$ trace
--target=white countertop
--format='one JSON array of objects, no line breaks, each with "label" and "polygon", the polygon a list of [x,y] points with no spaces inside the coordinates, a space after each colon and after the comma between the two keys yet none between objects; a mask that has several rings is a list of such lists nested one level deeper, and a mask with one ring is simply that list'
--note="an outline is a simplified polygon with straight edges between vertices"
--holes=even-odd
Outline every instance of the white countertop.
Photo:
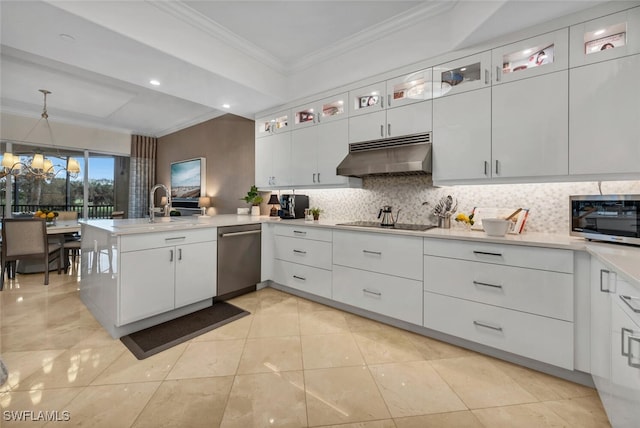
[{"label": "white countertop", "polygon": [[231,215],[203,216],[186,216],[164,217],[157,217],[153,223],[150,223],[148,218],[86,220],[79,222],[89,226],[101,229],[113,235],[124,235],[177,230],[231,226],[247,224],[259,223],[263,222],[265,217],[229,214]]},{"label": "white countertop", "polygon": [[532,246],[580,251],[586,251],[599,259],[610,268],[620,273],[624,278],[635,286],[640,287],[640,248],[615,244],[590,242],[584,239],[563,234],[552,234],[528,232],[518,235],[507,234],[503,237],[492,237],[483,232],[454,227],[447,229],[434,228],[427,231],[413,231],[338,225],[346,221],[329,221],[323,220],[310,222],[303,219],[283,220],[277,217],[227,214],[212,216],[157,217],[155,223],[149,223],[149,219],[88,220],[81,223],[104,230],[114,235],[124,235],[175,230],[230,226],[257,223],[277,223],[302,227],[316,227],[358,231],[363,232],[414,236],[438,239],[452,239],[503,244]]}]

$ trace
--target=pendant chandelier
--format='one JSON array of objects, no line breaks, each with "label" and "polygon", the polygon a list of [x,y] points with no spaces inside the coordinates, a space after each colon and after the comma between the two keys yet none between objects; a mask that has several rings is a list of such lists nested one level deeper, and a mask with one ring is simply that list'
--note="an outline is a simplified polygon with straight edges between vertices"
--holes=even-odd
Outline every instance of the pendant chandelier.
[{"label": "pendant chandelier", "polygon": [[[50,181],[58,174],[64,171],[72,178],[78,177],[80,170],[80,166],[77,160],[71,156],[67,158],[66,168],[55,164],[41,153],[34,154],[33,157],[25,161],[21,160],[19,155],[15,155],[10,152],[5,152],[2,159],[1,165],[3,169],[2,177],[10,174],[16,176],[22,176]],[[51,92],[45,89],[39,89],[44,97],[44,105],[41,117],[23,140],[27,141],[32,132],[43,122],[48,134],[52,146],[58,153],[57,158],[62,158],[55,144],[50,124],[48,118],[46,99]]]}]

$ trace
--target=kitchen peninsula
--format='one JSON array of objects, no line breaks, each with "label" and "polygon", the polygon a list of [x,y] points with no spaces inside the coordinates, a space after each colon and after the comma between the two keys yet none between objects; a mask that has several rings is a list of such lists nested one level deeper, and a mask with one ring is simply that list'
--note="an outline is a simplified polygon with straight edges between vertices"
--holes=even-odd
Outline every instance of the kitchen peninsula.
[{"label": "kitchen peninsula", "polygon": [[217,253],[217,228],[259,223],[259,217],[225,215],[211,217],[159,217],[151,224],[148,219],[90,220],[82,222],[82,278],[80,292],[81,299],[104,328],[115,338],[164,322],[209,306],[216,295]]}]

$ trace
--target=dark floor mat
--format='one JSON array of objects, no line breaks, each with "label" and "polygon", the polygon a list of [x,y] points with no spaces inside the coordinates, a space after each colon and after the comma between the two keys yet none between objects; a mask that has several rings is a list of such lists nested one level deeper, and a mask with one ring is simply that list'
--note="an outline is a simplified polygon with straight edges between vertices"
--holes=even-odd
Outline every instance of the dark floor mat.
[{"label": "dark floor mat", "polygon": [[221,300],[206,308],[192,313],[119,338],[126,347],[135,355],[137,359],[141,360],[209,331],[250,314],[250,313]]}]

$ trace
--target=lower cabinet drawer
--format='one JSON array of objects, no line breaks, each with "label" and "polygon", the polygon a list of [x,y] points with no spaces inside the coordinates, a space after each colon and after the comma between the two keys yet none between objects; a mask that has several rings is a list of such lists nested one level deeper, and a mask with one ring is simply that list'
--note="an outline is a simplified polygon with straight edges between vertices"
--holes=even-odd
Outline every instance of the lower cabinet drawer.
[{"label": "lower cabinet drawer", "polygon": [[418,325],[422,325],[422,309],[423,289],[422,282],[398,277],[335,265],[333,265],[333,299],[340,302]]},{"label": "lower cabinet drawer", "polygon": [[277,235],[275,238],[275,258],[287,261],[324,269],[331,270],[332,262],[332,244],[329,242],[318,241]]},{"label": "lower cabinet drawer", "polygon": [[440,257],[424,256],[424,265],[425,291],[456,297],[564,320],[573,322],[573,275],[571,274],[468,261]]},{"label": "lower cabinet drawer", "polygon": [[573,371],[574,352],[573,345],[573,323],[525,313],[461,299],[424,292],[424,326],[431,329],[550,364]]},{"label": "lower cabinet drawer", "polygon": [[280,284],[302,291],[327,298],[331,298],[331,286],[332,276],[330,270],[321,269],[280,260],[274,260],[274,281]]}]

